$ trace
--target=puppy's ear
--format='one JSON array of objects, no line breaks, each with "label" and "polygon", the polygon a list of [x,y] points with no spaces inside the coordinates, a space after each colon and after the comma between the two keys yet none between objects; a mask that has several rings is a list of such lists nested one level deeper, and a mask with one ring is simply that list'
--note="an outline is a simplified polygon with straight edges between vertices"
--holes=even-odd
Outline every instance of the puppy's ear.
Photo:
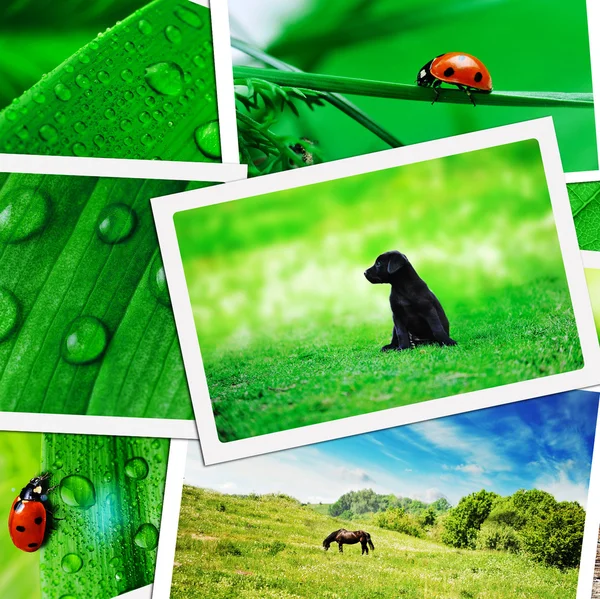
[{"label": "puppy's ear", "polygon": [[392,254],[388,262],[387,271],[390,275],[396,272],[408,262],[407,258],[403,254],[399,253],[397,254]]}]

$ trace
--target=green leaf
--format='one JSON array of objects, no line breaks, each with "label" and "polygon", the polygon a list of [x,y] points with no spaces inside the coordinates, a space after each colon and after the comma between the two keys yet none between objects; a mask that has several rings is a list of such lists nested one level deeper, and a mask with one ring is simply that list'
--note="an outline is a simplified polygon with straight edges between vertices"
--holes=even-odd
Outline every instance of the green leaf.
[{"label": "green leaf", "polygon": [[600,251],[600,182],[590,182],[571,184],[567,186],[576,228],[580,249],[592,251]]},{"label": "green leaf", "polygon": [[[434,89],[398,83],[301,72],[284,72],[272,69],[264,69],[238,66],[234,68],[234,77],[239,78],[258,78],[284,86],[295,86],[316,91],[350,94],[383,98],[390,98],[431,102],[436,98]],[[532,92],[493,91],[489,94],[473,92],[477,105],[542,107],[547,106],[579,108],[593,108],[593,95],[586,93]],[[447,103],[470,104],[471,98],[462,91],[454,89],[440,89],[438,101]]]},{"label": "green leaf", "polygon": [[40,571],[42,599],[53,599],[70,596],[109,599],[153,582],[156,559],[156,546],[161,515],[169,447],[169,440],[117,437],[45,434],[42,443],[42,471],[51,473],[51,485],[59,485],[50,495],[51,510],[57,515],[45,544],[40,551]]},{"label": "green leaf", "polygon": [[[181,0],[156,0],[99,36],[41,80],[0,114],[0,150],[13,153],[46,154],[124,158],[156,158],[164,160],[218,161],[213,152],[203,153],[194,133],[217,120],[217,109],[212,41],[209,9],[190,2],[182,4]],[[214,147],[219,147],[216,127]]]},{"label": "green leaf", "polygon": [[[149,202],[151,198],[180,192],[188,188],[188,183],[103,178],[13,174],[0,176],[0,311],[15,315],[3,336],[0,329],[0,411],[192,419],[192,411]],[[8,308],[13,304],[17,307],[12,313]]]}]

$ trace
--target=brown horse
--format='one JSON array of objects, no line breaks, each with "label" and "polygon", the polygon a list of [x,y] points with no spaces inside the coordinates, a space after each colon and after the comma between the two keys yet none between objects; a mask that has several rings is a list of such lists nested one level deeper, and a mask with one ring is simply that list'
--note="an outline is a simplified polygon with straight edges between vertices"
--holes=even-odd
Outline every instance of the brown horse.
[{"label": "brown horse", "polygon": [[331,533],[323,542],[323,546],[326,552],[332,543],[337,542],[339,546],[339,552],[343,554],[343,544],[355,544],[360,542],[362,547],[362,551],[361,555],[366,553],[368,555],[369,551],[369,547],[373,550],[375,549],[369,533],[361,530],[355,531],[349,531],[342,528]]}]

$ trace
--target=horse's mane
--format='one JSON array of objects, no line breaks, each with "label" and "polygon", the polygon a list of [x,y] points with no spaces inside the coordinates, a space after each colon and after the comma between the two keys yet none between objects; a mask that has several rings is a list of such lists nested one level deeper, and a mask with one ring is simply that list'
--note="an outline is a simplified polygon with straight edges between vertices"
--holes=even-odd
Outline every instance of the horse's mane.
[{"label": "horse's mane", "polygon": [[326,544],[330,545],[335,539],[339,532],[347,530],[342,528],[333,532],[324,539],[323,543],[324,545]]}]

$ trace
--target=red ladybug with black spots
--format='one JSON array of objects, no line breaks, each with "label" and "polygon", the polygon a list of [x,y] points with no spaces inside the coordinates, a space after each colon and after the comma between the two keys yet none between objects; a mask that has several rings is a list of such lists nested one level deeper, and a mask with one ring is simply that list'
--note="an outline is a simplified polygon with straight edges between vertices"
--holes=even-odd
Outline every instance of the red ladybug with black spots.
[{"label": "red ladybug with black spots", "polygon": [[44,541],[47,521],[47,513],[46,504],[48,500],[48,494],[52,489],[48,489],[50,474],[46,473],[32,479],[21,491],[13,503],[10,511],[8,523],[9,531],[12,541],[17,548],[26,552],[34,552],[38,550]]},{"label": "red ladybug with black spots", "polygon": [[486,66],[477,58],[469,54],[458,52],[450,52],[438,56],[422,67],[417,76],[417,85],[424,87],[432,87],[435,93],[434,104],[439,96],[439,88],[442,83],[453,84],[466,93],[475,107],[475,102],[471,92],[486,93],[492,93],[492,78]]}]

